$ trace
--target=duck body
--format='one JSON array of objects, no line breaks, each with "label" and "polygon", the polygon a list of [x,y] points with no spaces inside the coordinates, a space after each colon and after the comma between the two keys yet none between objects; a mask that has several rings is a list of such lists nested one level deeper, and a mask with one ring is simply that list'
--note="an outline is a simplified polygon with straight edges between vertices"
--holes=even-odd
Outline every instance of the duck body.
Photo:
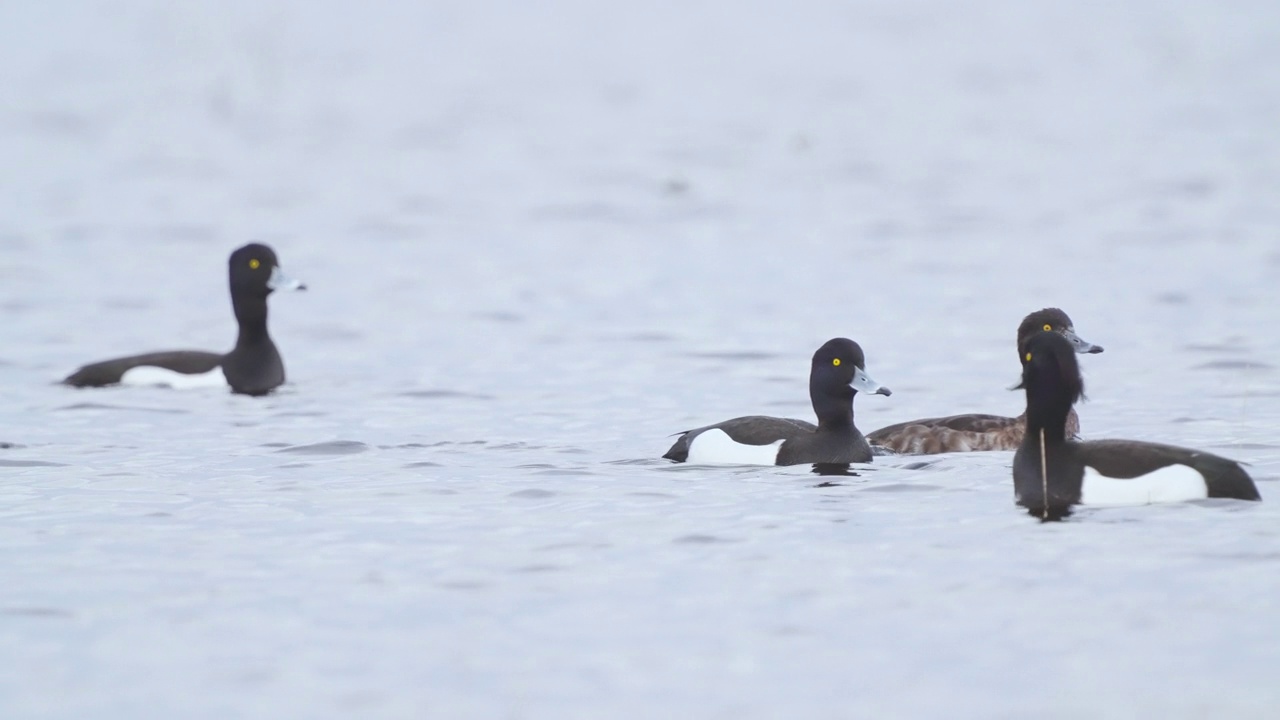
[{"label": "duck body", "polygon": [[872,461],[872,447],[852,423],[842,427],[821,427],[801,420],[763,416],[745,416],[684,432],[664,457],[679,462],[789,465],[809,463],[842,464]]},{"label": "duck body", "polygon": [[[1016,450],[1022,442],[1025,431],[1026,414],[1013,418],[1005,416],[982,414],[964,414],[945,417],[910,421],[886,427],[876,431],[867,439],[875,445],[898,454],[933,454],[949,452]],[[1077,437],[1079,432],[1079,420],[1073,409],[1068,417],[1067,432],[1070,437]]]},{"label": "duck body", "polygon": [[1130,506],[1208,498],[1261,499],[1255,484],[1238,462],[1218,455],[1171,445],[1130,440],[1102,440],[1082,442],[1046,443],[1043,476],[1039,443],[1031,439],[1014,454],[1015,501],[1033,514],[1047,514],[1051,517],[1063,517],[1073,505],[1102,506]]},{"label": "duck body", "polygon": [[83,366],[63,380],[64,384],[76,387],[100,387],[121,384],[193,386],[200,384],[226,384],[220,371],[225,355],[211,352],[192,350],[174,350],[148,353],[92,363]]}]

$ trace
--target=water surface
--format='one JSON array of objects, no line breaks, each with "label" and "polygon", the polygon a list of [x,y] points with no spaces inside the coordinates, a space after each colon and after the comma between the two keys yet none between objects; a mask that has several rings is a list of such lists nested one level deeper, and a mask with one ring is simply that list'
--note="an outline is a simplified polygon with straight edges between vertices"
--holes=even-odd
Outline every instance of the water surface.
[{"label": "water surface", "polygon": [[[1280,703],[1280,491],[1280,338],[1277,331],[1280,205],[1280,9],[1272,3],[1149,2],[1054,9],[1024,2],[552,3],[230,2],[204,6],[72,1],[0,6],[0,124],[0,381],[0,713],[7,717],[914,717],[1271,717]],[[1013,508],[1009,453],[880,459],[849,477],[816,476],[807,468],[708,468],[658,461],[675,431],[747,413],[806,416],[809,354],[833,335],[859,340],[874,376],[896,392],[855,403],[862,429],[955,411],[1020,412],[1013,334],[1022,315],[1049,304],[1067,308],[1082,335],[1108,351],[1082,360],[1091,401],[1080,408],[1085,436],[1145,438],[1200,447],[1248,462],[1267,503],[1216,502],[1081,512],[1069,523],[1042,526]],[[169,347],[228,349],[234,339],[224,279],[228,251],[251,238],[270,242],[311,292],[272,298],[272,328],[292,382],[268,399],[157,389],[70,390],[52,383],[88,360]]]}]

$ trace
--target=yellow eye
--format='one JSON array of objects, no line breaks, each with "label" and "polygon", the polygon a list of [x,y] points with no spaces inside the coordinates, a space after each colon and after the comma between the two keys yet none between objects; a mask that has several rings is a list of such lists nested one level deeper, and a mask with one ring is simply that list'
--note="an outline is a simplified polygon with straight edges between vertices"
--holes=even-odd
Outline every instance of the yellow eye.
[{"label": "yellow eye", "polygon": [[833,366],[839,366],[841,365],[841,361],[839,358],[835,358],[832,362]]},{"label": "yellow eye", "polygon": [[1044,332],[1045,331],[1050,331],[1053,329],[1052,328],[1051,324],[1046,323],[1043,327]]},{"label": "yellow eye", "polygon": [[259,260],[255,258],[249,261],[249,267],[254,270],[258,269],[261,264]]},{"label": "yellow eye", "polygon": [[1032,358],[1032,354],[1028,352],[1025,356],[1025,359],[1028,363]]}]

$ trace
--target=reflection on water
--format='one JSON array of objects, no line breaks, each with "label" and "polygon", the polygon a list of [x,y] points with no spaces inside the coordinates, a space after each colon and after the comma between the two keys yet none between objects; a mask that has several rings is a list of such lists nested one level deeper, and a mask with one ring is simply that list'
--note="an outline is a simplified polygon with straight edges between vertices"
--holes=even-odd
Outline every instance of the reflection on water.
[{"label": "reflection on water", "polygon": [[811,472],[818,475],[827,476],[859,477],[858,473],[851,471],[851,464],[825,463],[817,463],[812,465]]}]

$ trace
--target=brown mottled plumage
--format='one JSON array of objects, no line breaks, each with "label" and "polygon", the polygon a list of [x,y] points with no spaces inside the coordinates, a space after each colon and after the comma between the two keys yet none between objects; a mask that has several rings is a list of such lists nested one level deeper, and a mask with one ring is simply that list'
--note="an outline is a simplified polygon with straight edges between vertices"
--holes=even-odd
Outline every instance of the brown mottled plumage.
[{"label": "brown mottled plumage", "polygon": [[[1025,432],[1026,413],[1015,418],[985,414],[966,414],[916,420],[895,424],[868,434],[867,439],[872,446],[901,454],[934,454],[946,452],[984,451],[993,450],[1016,450],[1021,443]],[[1100,353],[1104,348],[1085,342],[1075,334],[1073,323],[1064,311],[1056,308],[1046,308],[1029,314],[1020,322],[1017,335],[1017,346],[1021,360],[1021,349],[1028,338],[1039,332],[1050,329],[1064,336],[1078,353]],[[1068,437],[1077,438],[1079,431],[1079,419],[1072,409],[1067,419]]]},{"label": "brown mottled plumage", "polygon": [[[1025,436],[1025,413],[1015,418],[982,414],[969,414],[909,421],[880,429],[867,436],[870,444],[901,454],[933,454],[949,452],[1016,450]],[[1073,409],[1066,420],[1069,437],[1078,437],[1080,423]]]}]

